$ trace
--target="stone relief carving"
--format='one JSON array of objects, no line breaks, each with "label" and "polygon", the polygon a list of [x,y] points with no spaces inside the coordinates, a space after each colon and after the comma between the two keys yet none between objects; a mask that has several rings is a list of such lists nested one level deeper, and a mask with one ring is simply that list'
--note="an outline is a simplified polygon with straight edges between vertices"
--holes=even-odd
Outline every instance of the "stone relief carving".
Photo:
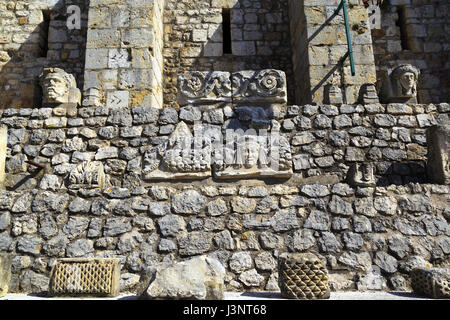
[{"label": "stone relief carving", "polygon": [[347,179],[349,184],[355,186],[364,186],[366,187],[375,186],[376,184],[374,172],[374,166],[370,163],[354,163],[351,167],[348,173]]},{"label": "stone relief carving", "polygon": [[242,71],[231,74],[233,93],[233,102],[238,103],[278,103],[287,104],[287,86],[285,73],[281,71],[273,69],[264,69],[266,70],[254,71]]},{"label": "stone relief carving", "polygon": [[245,135],[240,137],[232,144],[228,143],[223,149],[214,149],[213,157],[214,161],[213,166],[215,177],[219,179],[252,178],[289,178],[292,174],[292,156],[289,142],[285,137],[277,135],[261,136],[255,136]]},{"label": "stone relief carving", "polygon": [[227,102],[231,101],[231,90],[232,92],[230,74],[227,72],[207,72],[193,71],[191,72],[186,72],[178,77],[178,101],[180,105],[183,105],[199,103],[208,103]]},{"label": "stone relief carving", "polygon": [[420,74],[420,70],[414,66],[409,64],[405,64],[394,68],[390,74],[388,79],[385,79],[382,90],[383,98],[386,102],[391,103],[417,103],[417,87],[418,79]]},{"label": "stone relief carving", "polygon": [[174,179],[188,179],[205,178],[211,176],[211,143],[209,137],[194,137],[187,126],[184,122],[180,122],[177,127],[168,140],[161,144],[146,151],[143,158],[143,175],[145,180]]},{"label": "stone relief carving", "polygon": [[198,71],[186,72],[178,77],[178,103],[183,106],[189,104],[199,104],[225,102],[231,102],[237,104],[244,104],[265,103],[272,104],[274,103],[287,104],[287,87],[286,76],[284,72],[273,69],[267,69],[258,71],[242,71],[231,74],[227,72],[202,72]]},{"label": "stone relief carving", "polygon": [[88,88],[85,90],[83,102],[83,106],[101,106],[101,92],[98,88],[92,87],[90,88]]},{"label": "stone relief carving", "polygon": [[361,91],[360,96],[361,94],[361,99],[360,99],[363,104],[374,104],[379,103],[379,99],[378,97],[376,88],[374,84],[363,84],[365,85],[361,86]]},{"label": "stone relief carving", "polygon": [[42,88],[43,92],[43,104],[74,104],[79,105],[81,102],[81,95],[80,91],[77,87],[75,77],[72,75],[59,68],[45,68],[39,78],[40,84]]},{"label": "stone relief carving", "polygon": [[327,104],[337,105],[341,105],[343,102],[343,96],[341,88],[336,84],[329,84],[325,86],[325,97],[324,102]]},{"label": "stone relief carving", "polygon": [[434,126],[428,129],[426,134],[427,138],[428,153],[427,158],[428,158],[427,169],[429,178],[432,182],[440,184],[450,184],[450,125],[437,125],[439,126]]},{"label": "stone relief carving", "polygon": [[84,161],[76,166],[70,173],[68,178],[69,184],[69,188],[75,189],[82,188],[98,188],[103,189],[106,184],[106,177],[103,164],[99,161]]}]

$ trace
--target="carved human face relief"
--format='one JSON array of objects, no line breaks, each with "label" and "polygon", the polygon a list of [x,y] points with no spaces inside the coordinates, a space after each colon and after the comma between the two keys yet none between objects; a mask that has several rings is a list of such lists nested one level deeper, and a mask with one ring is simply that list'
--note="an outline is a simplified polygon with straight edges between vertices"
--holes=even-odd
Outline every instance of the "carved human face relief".
[{"label": "carved human face relief", "polygon": [[43,88],[44,100],[50,103],[64,103],[68,101],[68,85],[66,81],[62,76],[56,73],[52,73],[47,75],[47,76],[43,81]]},{"label": "carved human face relief", "polygon": [[415,75],[411,72],[405,72],[399,79],[400,83],[402,87],[403,91],[404,94],[409,95],[414,94],[415,88],[415,84],[416,80]]},{"label": "carved human face relief", "polygon": [[245,164],[246,168],[250,168],[256,166],[258,162],[259,156],[259,145],[256,143],[248,143],[245,149]]}]

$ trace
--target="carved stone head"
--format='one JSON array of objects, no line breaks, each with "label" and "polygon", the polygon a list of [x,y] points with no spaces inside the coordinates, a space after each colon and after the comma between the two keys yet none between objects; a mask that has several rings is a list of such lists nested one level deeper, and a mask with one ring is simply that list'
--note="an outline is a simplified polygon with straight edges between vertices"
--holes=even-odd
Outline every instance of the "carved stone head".
[{"label": "carved stone head", "polygon": [[80,91],[76,85],[76,81],[73,75],[67,73],[63,70],[58,68],[45,68],[39,79],[43,92],[43,104],[58,104],[73,103],[80,104],[81,96]]},{"label": "carved stone head", "polygon": [[247,168],[253,168],[251,167],[257,166],[259,157],[260,149],[260,147],[257,141],[252,139],[253,140],[248,141],[245,146],[244,165]]},{"label": "carved stone head", "polygon": [[401,98],[415,98],[417,95],[417,84],[418,78],[420,74],[420,70],[413,66],[405,64],[397,67],[392,71],[391,78],[392,83],[393,87],[393,93],[394,97]]}]

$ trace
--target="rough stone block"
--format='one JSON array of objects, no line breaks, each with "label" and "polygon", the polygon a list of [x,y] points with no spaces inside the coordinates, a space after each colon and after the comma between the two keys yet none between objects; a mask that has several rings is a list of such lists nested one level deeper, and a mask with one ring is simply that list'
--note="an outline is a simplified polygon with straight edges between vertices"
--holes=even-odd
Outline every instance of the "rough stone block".
[{"label": "rough stone block", "polygon": [[450,153],[450,125],[441,125],[439,126],[434,126],[428,129],[427,132],[428,159],[427,168],[429,179],[436,183],[443,184],[450,184],[450,161],[449,157]]},{"label": "rough stone block", "polygon": [[129,92],[127,91],[113,91],[107,93],[107,100],[106,104],[108,108],[123,108],[128,107],[129,101]]},{"label": "rough stone block", "polygon": [[1,253],[0,256],[0,297],[4,296],[7,294],[10,280],[11,278],[11,273],[12,257],[7,254]]},{"label": "rough stone block", "polygon": [[184,299],[207,300],[219,300],[224,298],[224,287],[225,270],[222,265],[218,260],[205,256],[201,256],[169,266],[163,264],[157,267],[146,292],[147,299]]}]

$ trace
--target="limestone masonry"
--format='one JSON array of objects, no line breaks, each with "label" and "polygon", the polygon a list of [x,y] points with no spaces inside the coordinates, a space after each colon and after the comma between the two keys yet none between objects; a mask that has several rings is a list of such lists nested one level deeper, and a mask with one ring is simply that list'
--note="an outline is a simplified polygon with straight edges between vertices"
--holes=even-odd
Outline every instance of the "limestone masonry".
[{"label": "limestone masonry", "polygon": [[[43,292],[65,290],[80,292],[86,288],[65,288],[65,277],[74,277],[69,264],[84,263],[82,270],[91,270],[98,261],[86,258],[114,258],[105,274],[114,274],[114,280],[97,280],[99,294],[118,294],[117,272],[120,268],[120,292],[136,292],[154,298],[188,297],[221,299],[224,289],[244,291],[257,290],[278,291],[278,259],[287,259],[285,254],[312,253],[320,256],[321,296],[330,296],[324,283],[332,290],[411,290],[412,269],[437,267],[448,270],[450,250],[450,182],[449,28],[449,5],[447,1],[385,0],[380,8],[375,1],[349,1],[348,12],[356,75],[351,74],[344,16],[337,0],[47,0],[20,1],[0,0],[0,296],[7,292]],[[176,281],[164,287],[182,271],[192,275],[192,291]],[[50,283],[51,269],[59,265],[61,284]],[[153,279],[150,275],[160,265],[165,266]]]}]

